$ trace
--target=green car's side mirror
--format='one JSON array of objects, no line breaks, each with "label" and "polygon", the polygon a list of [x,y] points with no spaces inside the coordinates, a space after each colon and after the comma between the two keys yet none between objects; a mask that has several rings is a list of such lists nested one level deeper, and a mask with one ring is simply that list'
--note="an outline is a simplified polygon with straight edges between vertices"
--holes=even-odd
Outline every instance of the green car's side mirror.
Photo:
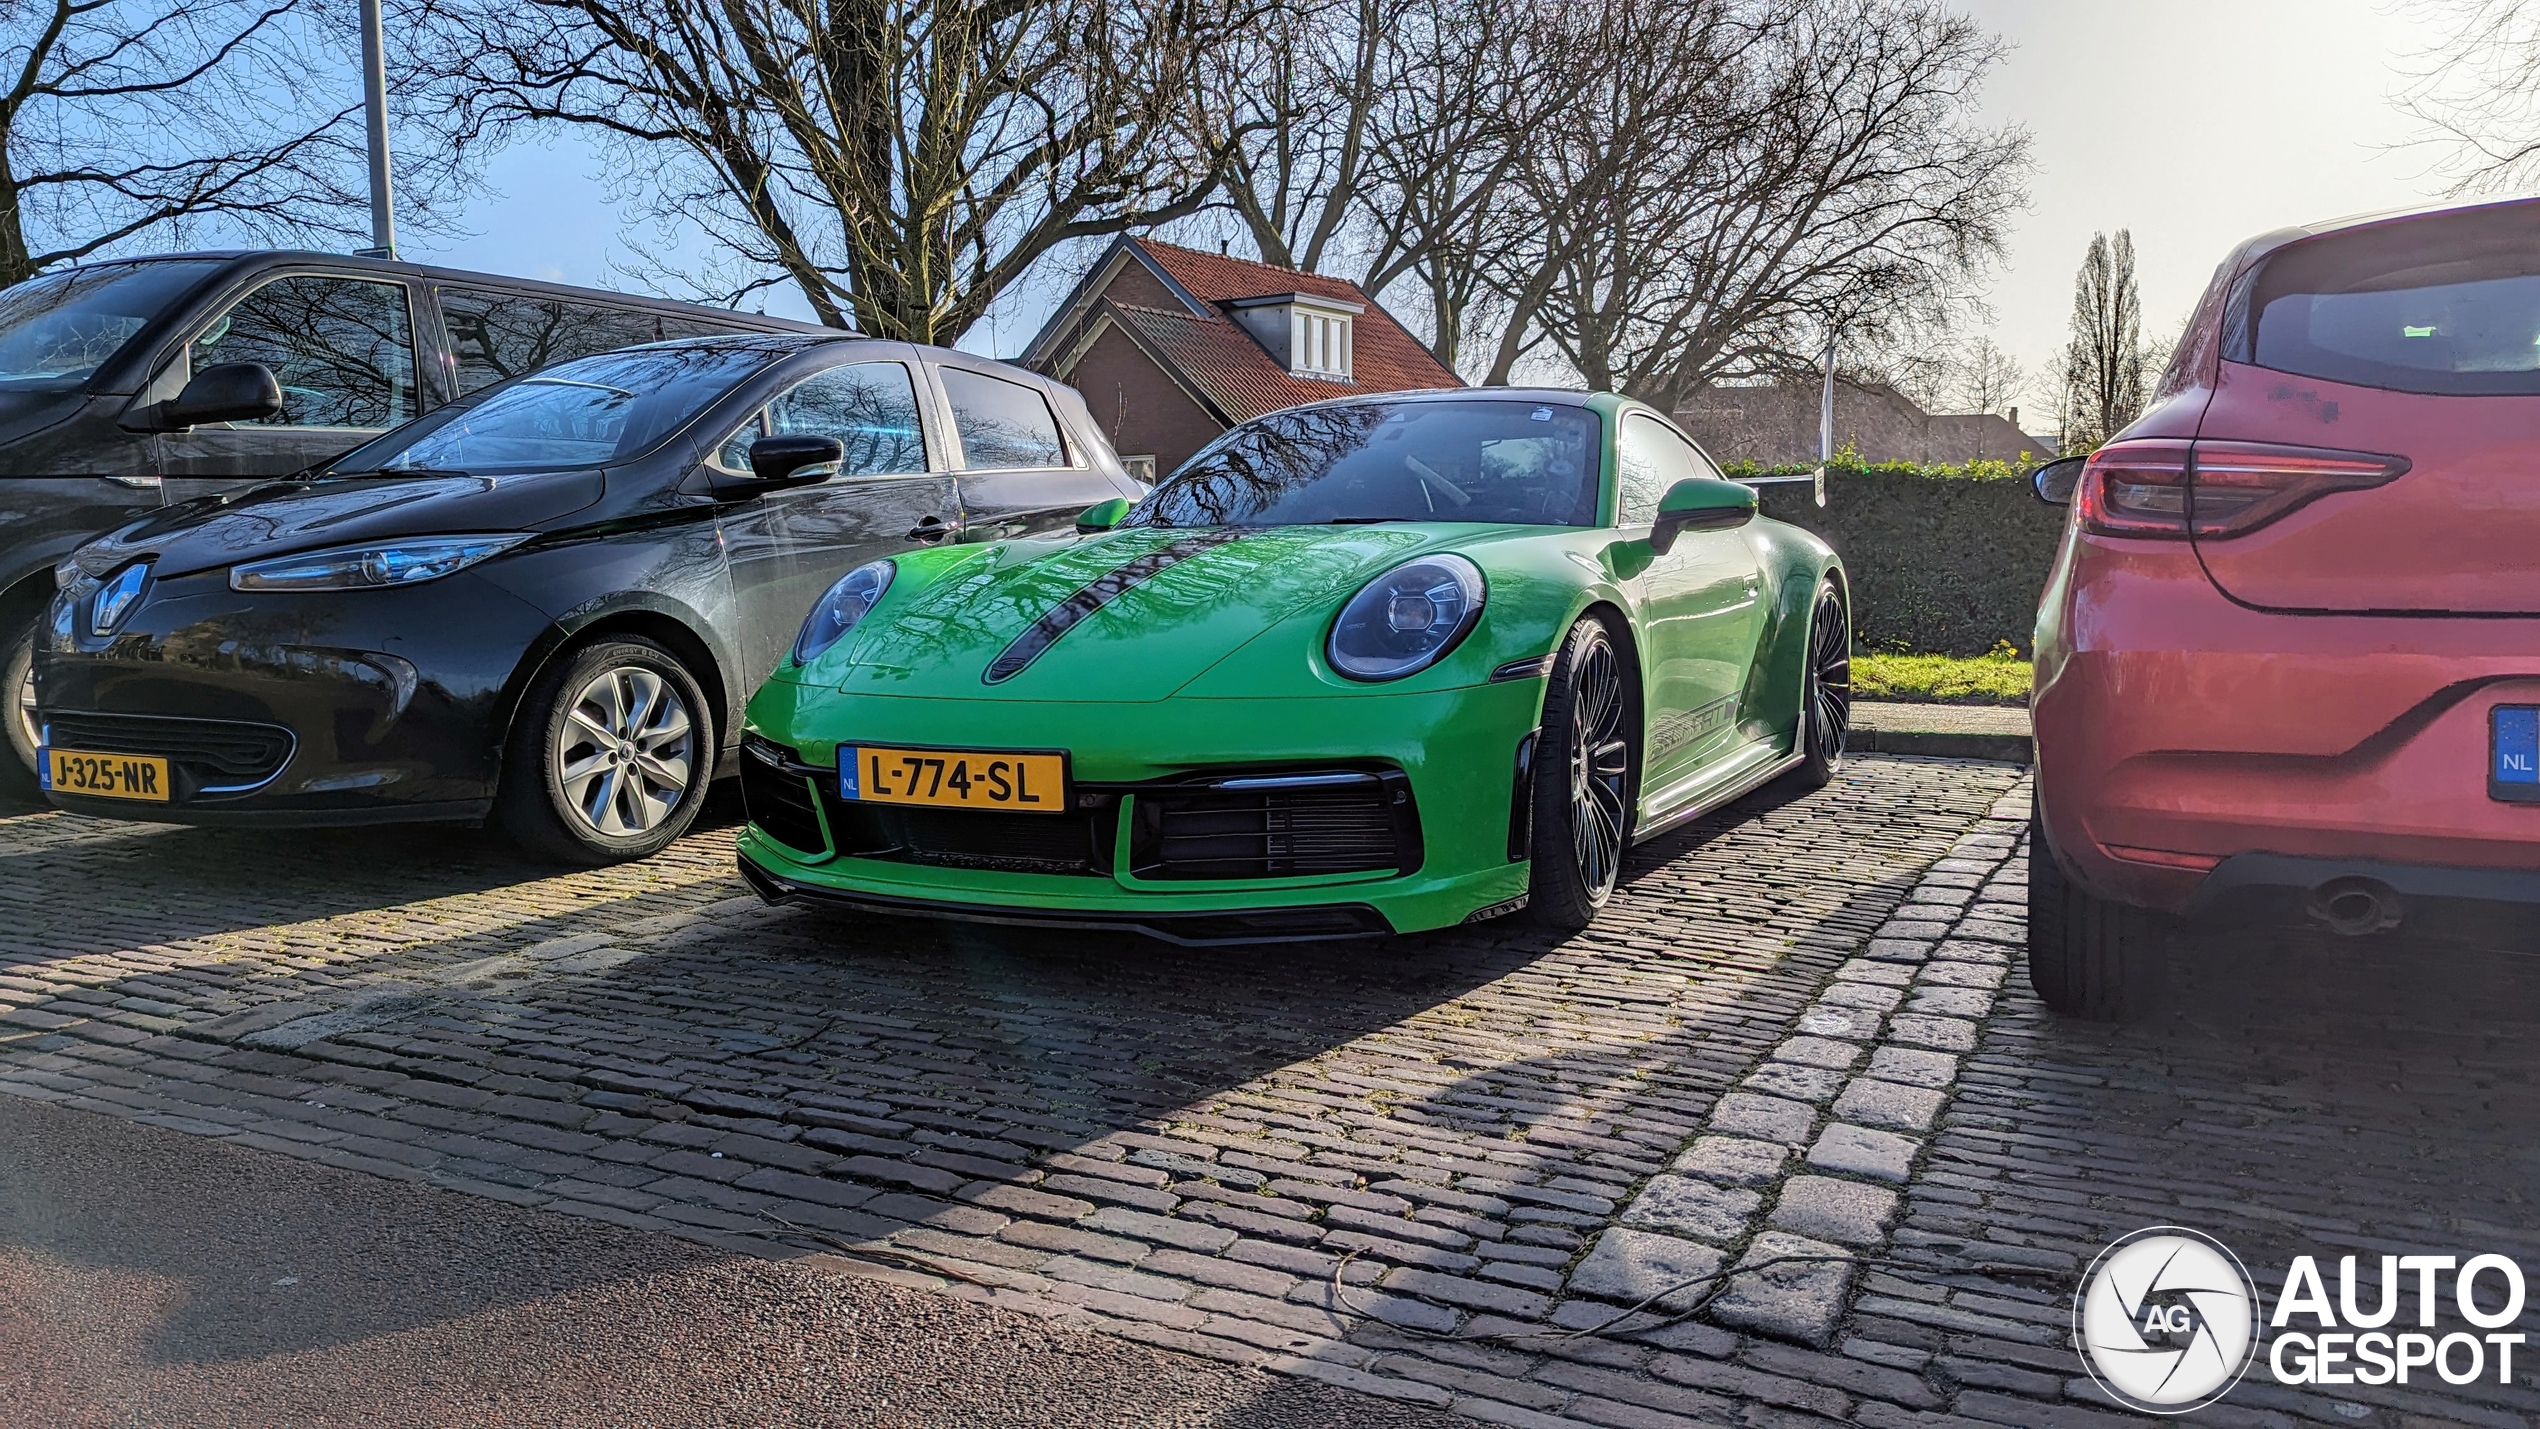
[{"label": "green car's side mirror", "polygon": [[1732,529],[1754,519],[1760,506],[1756,489],[1741,483],[1697,476],[1677,482],[1662,496],[1649,541],[1653,551],[1664,555],[1682,532]]},{"label": "green car's side mirror", "polygon": [[1112,498],[1088,508],[1076,518],[1075,529],[1080,534],[1094,534],[1115,528],[1131,509],[1131,503],[1124,498]]},{"label": "green car's side mirror", "polygon": [[2073,456],[2046,463],[2037,468],[2032,475],[2033,488],[2041,501],[2057,506],[2068,505],[2072,500],[2087,461],[2084,456]]}]

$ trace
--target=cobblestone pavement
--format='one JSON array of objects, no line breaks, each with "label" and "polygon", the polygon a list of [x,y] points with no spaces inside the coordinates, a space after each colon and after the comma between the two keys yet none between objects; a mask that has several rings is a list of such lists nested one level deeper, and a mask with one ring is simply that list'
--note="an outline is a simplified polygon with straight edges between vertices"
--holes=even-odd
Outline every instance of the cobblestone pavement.
[{"label": "cobblestone pavement", "polygon": [[[0,1088],[292,1155],[772,1254],[839,1251],[886,1275],[1184,1350],[1509,1423],[2089,1424],[2118,1421],[2069,1351],[2069,1299],[2080,1265],[2121,1232],[2167,1220],[2222,1236],[2272,1288],[2292,1254],[2426,1248],[2523,1254],[2539,1223],[2528,1016],[2540,966],[2490,948],[2390,948],[2254,935],[2176,952],[2171,1006],[2146,1025],[2111,1031],[2048,1018],[2017,976],[2027,789],[2010,766],[1871,757],[1818,795],[1748,803],[1642,850],[1614,907],[1588,934],[1558,944],[1505,924],[1362,946],[1193,953],[1123,939],[855,921],[738,898],[726,831],[702,833],[640,867],[547,877],[462,834],[219,835],[37,816],[0,821]],[[2203,1418],[2218,1423],[2528,1423],[2540,1400],[2519,1385],[2293,1391],[2248,1382]]]}]

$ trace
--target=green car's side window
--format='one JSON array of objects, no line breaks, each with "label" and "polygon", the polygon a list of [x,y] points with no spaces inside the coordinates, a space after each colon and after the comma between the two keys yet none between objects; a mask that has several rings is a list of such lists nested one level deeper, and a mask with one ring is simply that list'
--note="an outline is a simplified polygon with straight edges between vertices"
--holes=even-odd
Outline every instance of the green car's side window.
[{"label": "green car's side window", "polygon": [[1680,480],[1711,473],[1700,463],[1696,451],[1680,436],[1646,414],[1632,413],[1624,417],[1617,443],[1618,499],[1616,527],[1626,529],[1653,525],[1664,493]]}]

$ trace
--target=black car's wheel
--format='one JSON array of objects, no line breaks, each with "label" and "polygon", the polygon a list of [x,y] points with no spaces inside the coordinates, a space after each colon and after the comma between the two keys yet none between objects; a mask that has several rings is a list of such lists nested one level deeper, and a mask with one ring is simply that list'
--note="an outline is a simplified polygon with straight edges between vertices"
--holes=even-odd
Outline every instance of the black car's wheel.
[{"label": "black car's wheel", "polygon": [[40,738],[35,719],[35,697],[32,664],[33,640],[38,614],[0,609],[0,798],[35,801],[41,798],[35,763]]},{"label": "black car's wheel", "polygon": [[1574,626],[1564,644],[1551,680],[1533,765],[1532,848],[1529,909],[1535,923],[1564,933],[1585,928],[1607,901],[1616,885],[1630,825],[1635,772],[1626,671],[1605,625],[1591,618]]},{"label": "black car's wheel", "polygon": [[534,684],[513,724],[499,801],[502,825],[532,854],[587,866],[646,857],[666,846],[691,825],[705,798],[717,751],[706,700],[698,682],[673,654],[649,641],[617,638],[586,647],[555,662]]},{"label": "black car's wheel", "polygon": [[1809,628],[1796,752],[1801,758],[1789,777],[1803,788],[1816,789],[1829,784],[1843,762],[1851,716],[1850,646],[1851,629],[1842,596],[1831,580],[1819,586]]},{"label": "black car's wheel", "polygon": [[2098,897],[2066,878],[2048,844],[2042,821],[2033,812],[2029,844],[2028,955],[2030,982],[2042,1001],[2058,1013],[2095,1020],[2115,1020],[2136,1013],[2156,995],[2172,919],[2148,910]]}]

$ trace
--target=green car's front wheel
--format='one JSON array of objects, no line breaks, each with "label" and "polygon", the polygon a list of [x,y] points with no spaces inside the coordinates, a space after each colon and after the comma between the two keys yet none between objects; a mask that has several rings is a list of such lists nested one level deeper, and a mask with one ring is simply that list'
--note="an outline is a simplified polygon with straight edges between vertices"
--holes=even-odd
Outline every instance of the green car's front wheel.
[{"label": "green car's front wheel", "polygon": [[1590,618],[1575,625],[1564,642],[1549,688],[1533,764],[1532,851],[1529,909],[1536,924],[1567,934],[1585,928],[1609,899],[1617,882],[1629,826],[1634,763],[1626,672],[1606,626]]}]

